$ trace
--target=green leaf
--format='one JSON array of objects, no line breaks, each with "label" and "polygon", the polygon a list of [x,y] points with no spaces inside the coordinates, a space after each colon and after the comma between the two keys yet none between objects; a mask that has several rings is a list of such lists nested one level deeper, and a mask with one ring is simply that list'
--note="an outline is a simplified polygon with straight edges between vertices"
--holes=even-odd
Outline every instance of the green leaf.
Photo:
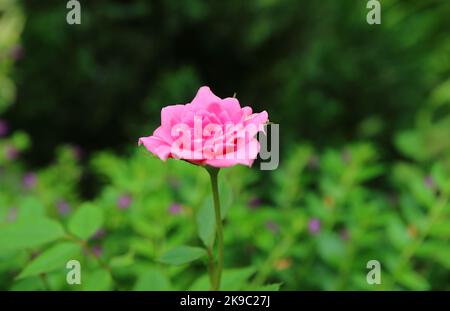
[{"label": "green leaf", "polygon": [[31,197],[25,197],[20,203],[20,208],[18,209],[18,213],[17,217],[18,221],[34,221],[34,219],[39,218],[44,218],[45,216],[45,207],[43,203],[39,200],[37,198]]},{"label": "green leaf", "polygon": [[425,158],[426,154],[423,149],[422,141],[419,133],[413,130],[409,130],[411,131],[406,131],[402,132],[395,137],[395,144],[397,148],[405,155],[410,157],[416,160],[421,160]]},{"label": "green leaf", "polygon": [[[225,269],[222,274],[221,286],[220,289],[223,290],[243,290],[249,287],[248,286],[247,282],[251,276],[255,273],[256,269],[253,267],[247,267],[245,268]],[[189,289],[191,291],[202,291],[209,290],[210,286],[209,277],[208,275],[204,275],[197,279],[196,279]],[[258,289],[261,290],[271,290],[269,289]],[[276,284],[273,284],[274,287]]]},{"label": "green leaf", "polygon": [[113,268],[119,268],[128,266],[132,265],[135,261],[134,255],[135,257],[135,255],[133,251],[128,252],[128,253],[118,256],[115,257],[110,260],[110,264],[109,265]]},{"label": "green leaf", "polygon": [[8,290],[13,291],[42,291],[46,290],[41,278],[37,277],[32,277],[28,278],[22,279],[16,281],[12,283]]},{"label": "green leaf", "polygon": [[205,249],[199,247],[183,246],[179,246],[170,250],[163,255],[159,260],[163,263],[177,265],[185,264],[200,258],[206,255],[207,253]]},{"label": "green leaf", "polygon": [[396,218],[391,218],[387,224],[387,236],[395,247],[400,250],[404,248],[411,241],[411,237],[408,235],[408,231],[406,226],[400,219]]},{"label": "green leaf", "polygon": [[223,179],[221,183],[219,180],[219,192],[221,203],[221,216],[222,220],[225,219],[229,209],[232,205],[233,201],[233,193],[231,188],[228,182],[224,179]]},{"label": "green leaf", "polygon": [[167,276],[158,269],[154,268],[149,268],[139,275],[138,279],[133,289],[133,290],[138,291],[158,291],[171,290],[170,282]]},{"label": "green leaf", "polygon": [[343,257],[345,253],[345,249],[342,241],[337,234],[326,232],[322,232],[318,237],[317,245],[318,249],[318,253],[320,254],[321,258],[327,262],[332,265],[337,265]]},{"label": "green leaf", "polygon": [[202,276],[195,280],[193,284],[189,287],[189,291],[203,291],[208,290],[210,289],[210,285],[209,276],[207,275],[202,275]]},{"label": "green leaf", "polygon": [[450,193],[450,178],[447,176],[445,168],[442,163],[438,162],[433,165],[431,174],[438,187],[442,192],[447,193],[445,194]]},{"label": "green leaf", "polygon": [[[197,226],[198,230],[198,234],[200,238],[206,247],[209,248],[213,245],[216,231],[215,230],[215,211],[213,203],[213,198],[211,193],[206,198],[202,206],[197,213],[196,218]],[[219,195],[221,206],[221,216],[222,220],[227,216],[228,211],[232,204],[233,200],[233,194],[231,189],[228,183],[224,181],[225,182],[219,182]]]},{"label": "green leaf", "polygon": [[269,284],[258,287],[253,290],[255,291],[279,291],[281,284],[282,283],[275,283],[273,284]]},{"label": "green leaf", "polygon": [[430,236],[442,239],[447,239],[450,235],[450,227],[446,221],[442,219],[438,222],[437,222],[431,227],[429,232]]},{"label": "green leaf", "polygon": [[56,240],[64,236],[64,229],[59,223],[47,218],[37,218],[32,220],[20,221],[10,224],[5,225],[0,227],[0,249],[3,251],[15,251],[23,249],[37,247]]},{"label": "green leaf", "polygon": [[432,241],[427,241],[421,244],[417,251],[417,256],[422,257],[426,260],[430,261],[434,261],[442,265],[445,269],[450,270],[450,246],[447,242],[443,242],[435,240],[430,240]]},{"label": "green leaf", "polygon": [[28,148],[30,144],[30,140],[28,135],[26,133],[22,132],[15,132],[12,137],[12,143],[20,150],[24,150]]},{"label": "green leaf", "polygon": [[112,286],[112,280],[111,276],[109,272],[103,269],[98,269],[88,273],[84,279],[85,280],[82,279],[83,290],[88,291],[103,291],[110,290]]},{"label": "green leaf", "polygon": [[74,243],[70,242],[63,242],[53,246],[45,251],[28,264],[18,277],[18,279],[37,275],[55,270],[59,268],[64,269],[67,262],[76,254],[80,251],[80,246]]},{"label": "green leaf", "polygon": [[425,278],[421,275],[415,272],[414,270],[410,269],[406,270],[402,273],[400,273],[398,280],[400,284],[411,290],[429,290],[430,286],[426,278]]},{"label": "green leaf", "polygon": [[221,285],[220,289],[225,291],[230,290],[241,290],[245,288],[247,280],[255,273],[256,269],[253,267],[248,267],[244,268],[230,269],[224,271],[222,276]]},{"label": "green leaf", "polygon": [[[200,238],[206,247],[209,248],[213,245],[214,241],[215,233],[215,216],[214,209],[211,205],[207,200],[199,210],[197,213],[196,218],[198,234]],[[212,198],[207,198],[210,200]]]},{"label": "green leaf", "polygon": [[103,223],[103,213],[101,209],[94,205],[89,203],[85,203],[78,209],[76,211],[69,221],[68,228],[71,233],[80,238],[84,240],[88,239],[100,228]]}]

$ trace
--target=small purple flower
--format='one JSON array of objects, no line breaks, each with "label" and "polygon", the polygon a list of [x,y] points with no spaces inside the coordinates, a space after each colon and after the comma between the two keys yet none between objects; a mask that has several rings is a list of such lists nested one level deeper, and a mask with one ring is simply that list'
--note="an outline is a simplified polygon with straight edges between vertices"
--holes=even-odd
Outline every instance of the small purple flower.
[{"label": "small purple flower", "polygon": [[93,248],[91,249],[93,254],[98,258],[102,256],[103,251],[101,246],[99,245],[95,245],[91,247]]},{"label": "small purple flower", "polygon": [[262,205],[262,200],[258,197],[254,197],[252,198],[248,201],[247,206],[252,209],[255,209]]},{"label": "small purple flower", "polygon": [[34,188],[37,182],[37,179],[35,174],[33,173],[27,173],[23,178],[22,182],[24,187],[29,190],[30,189]]},{"label": "small purple flower", "polygon": [[430,189],[434,189],[435,186],[434,181],[432,177],[432,176],[429,175],[425,177],[424,182],[425,187]]},{"label": "small purple flower", "polygon": [[119,209],[128,209],[130,206],[132,202],[132,198],[131,195],[127,194],[123,195],[122,195],[118,198],[117,203]]},{"label": "small purple flower", "polygon": [[0,137],[3,137],[7,135],[9,131],[9,127],[8,123],[4,120],[0,119]]},{"label": "small purple flower", "polygon": [[19,153],[19,152],[16,147],[15,147],[12,145],[6,145],[5,148],[5,155],[6,159],[11,161],[16,159]]},{"label": "small purple flower", "polygon": [[83,158],[84,154],[84,152],[82,148],[79,145],[73,144],[72,143],[71,148],[73,153],[76,160],[79,161]]},{"label": "small purple flower", "polygon": [[180,214],[182,210],[182,206],[181,205],[177,203],[173,203],[169,208],[169,213],[173,215],[175,215]]},{"label": "small purple flower", "polygon": [[98,229],[91,238],[94,240],[98,240],[105,236],[106,232],[105,230],[101,228],[102,229]]},{"label": "small purple flower", "polygon": [[16,61],[22,59],[24,55],[24,51],[22,47],[23,46],[17,45],[11,49],[9,53],[11,58]]},{"label": "small purple flower", "polygon": [[64,216],[68,215],[71,211],[71,207],[70,207],[69,203],[63,200],[60,200],[57,204],[57,209],[60,215]]},{"label": "small purple flower", "polygon": [[267,221],[266,224],[266,228],[274,234],[277,234],[279,231],[279,225],[276,223],[272,221]]},{"label": "small purple flower", "polygon": [[312,234],[318,234],[316,233],[320,232],[321,227],[321,223],[319,219],[315,218],[313,218],[309,220],[308,225],[308,231]]}]

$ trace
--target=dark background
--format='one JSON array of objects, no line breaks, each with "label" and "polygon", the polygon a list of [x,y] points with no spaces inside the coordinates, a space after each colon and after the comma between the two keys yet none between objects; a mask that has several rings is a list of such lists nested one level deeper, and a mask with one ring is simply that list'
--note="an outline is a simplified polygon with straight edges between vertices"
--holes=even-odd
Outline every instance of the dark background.
[{"label": "dark background", "polygon": [[14,127],[24,129],[38,145],[30,151],[27,158],[30,164],[43,164],[53,157],[55,147],[62,143],[77,143],[87,152],[103,148],[122,150],[143,135],[149,135],[159,120],[160,109],[169,104],[190,102],[199,86],[208,85],[221,97],[232,96],[235,91],[243,105],[251,105],[257,110],[267,110],[273,122],[281,124],[282,148],[296,141],[308,140],[317,145],[335,145],[359,138],[369,138],[383,145],[382,152],[392,153],[392,133],[411,125],[416,111],[423,104],[433,85],[448,74],[447,70],[429,64],[442,56],[450,25],[449,6],[443,1],[383,1],[382,25],[367,25],[366,20],[366,1],[312,1],[306,0],[266,1],[203,1],[199,0],[181,1],[82,1],[82,25],[68,25],[62,17],[66,14],[65,1],[24,1],[27,19],[22,38],[24,56],[17,64],[16,79],[18,94],[17,103],[10,108],[6,116]]}]

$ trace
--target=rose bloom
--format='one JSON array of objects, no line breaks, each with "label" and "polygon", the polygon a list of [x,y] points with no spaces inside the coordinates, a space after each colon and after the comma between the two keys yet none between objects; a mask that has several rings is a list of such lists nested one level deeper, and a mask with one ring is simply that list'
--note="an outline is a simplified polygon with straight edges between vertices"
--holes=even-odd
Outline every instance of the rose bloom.
[{"label": "rose bloom", "polygon": [[143,144],[148,150],[164,161],[168,158],[182,159],[195,164],[221,168],[240,164],[251,166],[259,153],[260,145],[256,138],[258,132],[264,130],[263,125],[268,122],[268,115],[266,111],[254,114],[251,107],[241,107],[238,100],[230,97],[222,99],[213,94],[209,87],[203,86],[198,91],[191,103],[168,106],[161,110],[161,125],[154,131],[152,136],[139,138],[139,145]]}]

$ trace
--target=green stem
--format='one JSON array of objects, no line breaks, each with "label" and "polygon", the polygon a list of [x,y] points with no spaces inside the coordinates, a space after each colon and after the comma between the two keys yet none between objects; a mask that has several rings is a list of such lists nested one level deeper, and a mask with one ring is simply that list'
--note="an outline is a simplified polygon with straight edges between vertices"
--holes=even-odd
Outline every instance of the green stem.
[{"label": "green stem", "polygon": [[212,290],[215,282],[215,275],[214,260],[214,256],[213,256],[211,248],[209,248],[207,249],[209,264],[209,277],[211,286],[211,290]]},{"label": "green stem", "polygon": [[218,259],[217,268],[215,271],[215,277],[211,279],[213,280],[212,289],[215,290],[219,290],[220,288],[221,278],[223,266],[223,228],[222,223],[220,201],[219,197],[218,182],[218,177],[219,169],[217,168],[208,167],[207,169],[210,175],[213,197],[215,213],[216,227],[218,246]]}]

